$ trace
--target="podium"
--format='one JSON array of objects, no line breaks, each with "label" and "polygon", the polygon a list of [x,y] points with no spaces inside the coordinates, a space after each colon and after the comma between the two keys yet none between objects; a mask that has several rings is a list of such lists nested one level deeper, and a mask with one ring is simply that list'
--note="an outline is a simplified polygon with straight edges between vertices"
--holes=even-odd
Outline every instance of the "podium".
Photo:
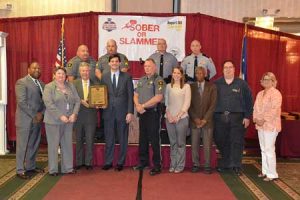
[{"label": "podium", "polygon": [[0,155],[4,155],[8,152],[7,147],[7,143],[6,122],[6,116],[7,96],[7,71],[6,50],[6,38],[8,34],[3,32],[0,32]]}]

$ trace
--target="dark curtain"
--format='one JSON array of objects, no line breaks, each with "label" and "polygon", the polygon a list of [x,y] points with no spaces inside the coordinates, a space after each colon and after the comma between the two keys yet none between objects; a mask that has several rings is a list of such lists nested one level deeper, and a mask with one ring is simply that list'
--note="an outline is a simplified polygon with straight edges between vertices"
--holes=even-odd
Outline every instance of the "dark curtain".
[{"label": "dark curtain", "polygon": [[[16,108],[14,87],[16,80],[26,75],[28,65],[31,61],[36,60],[42,65],[42,80],[47,83],[51,81],[58,45],[60,38],[61,18],[65,17],[65,37],[67,53],[67,60],[75,56],[77,48],[80,44],[85,44],[89,47],[90,55],[97,59],[98,57],[98,15],[108,15],[117,13],[95,13],[91,12],[87,13],[64,15],[8,19],[0,19],[0,31],[9,33],[7,40],[8,87],[7,127],[8,137],[9,141],[15,141],[16,137],[15,132],[15,110]],[[300,48],[300,37],[293,36],[288,34],[261,29],[254,27],[249,27],[247,36],[248,40],[248,81],[255,97],[260,88],[259,81],[263,73],[267,71],[272,71],[278,76],[278,87],[284,95],[283,111],[300,111],[300,107],[299,103],[300,97],[298,86],[300,83],[300,60],[299,56]],[[180,14],[187,17],[186,38],[186,54],[191,53],[190,48],[190,44],[192,40],[197,39],[201,41],[202,47],[202,51],[213,59],[217,69],[217,78],[222,75],[222,62],[226,59],[232,59],[236,64],[236,75],[238,75],[241,56],[242,39],[244,32],[244,24],[234,22],[200,14]],[[130,72],[134,78],[138,78],[142,76],[144,72],[142,65],[138,62],[130,62],[131,67]],[[127,13],[118,13],[118,15],[172,16],[175,14]],[[251,129],[246,137],[256,137],[255,131]]]}]

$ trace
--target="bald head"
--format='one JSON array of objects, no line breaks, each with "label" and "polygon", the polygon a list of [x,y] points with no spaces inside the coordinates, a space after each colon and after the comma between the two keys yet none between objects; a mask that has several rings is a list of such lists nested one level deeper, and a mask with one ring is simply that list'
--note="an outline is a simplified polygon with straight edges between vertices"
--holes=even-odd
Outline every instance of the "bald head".
[{"label": "bald head", "polygon": [[191,43],[191,44],[190,48],[193,54],[196,55],[200,54],[201,52],[201,46],[200,41],[196,40],[193,40]]},{"label": "bald head", "polygon": [[117,44],[115,40],[111,39],[110,38],[107,42],[106,46],[107,52],[108,54],[112,55],[117,53]]},{"label": "bald head", "polygon": [[87,61],[89,57],[89,53],[88,48],[86,45],[80,45],[77,50],[77,56],[83,61]]}]

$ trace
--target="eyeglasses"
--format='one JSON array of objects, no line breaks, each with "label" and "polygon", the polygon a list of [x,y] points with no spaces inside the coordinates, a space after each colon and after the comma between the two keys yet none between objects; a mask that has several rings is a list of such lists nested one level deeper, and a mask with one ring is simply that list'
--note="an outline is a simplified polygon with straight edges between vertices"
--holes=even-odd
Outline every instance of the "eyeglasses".
[{"label": "eyeglasses", "polygon": [[266,78],[265,78],[261,80],[261,82],[266,81],[272,81],[272,79]]},{"label": "eyeglasses", "polygon": [[231,66],[225,66],[224,69],[233,69],[235,67]]}]

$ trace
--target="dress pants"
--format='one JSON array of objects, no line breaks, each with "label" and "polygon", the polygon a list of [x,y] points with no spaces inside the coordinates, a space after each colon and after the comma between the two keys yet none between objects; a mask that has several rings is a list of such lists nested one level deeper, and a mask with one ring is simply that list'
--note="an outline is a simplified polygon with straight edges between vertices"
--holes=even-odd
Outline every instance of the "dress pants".
[{"label": "dress pants", "polygon": [[144,166],[150,165],[149,164],[149,141],[150,141],[153,153],[153,155],[152,160],[155,168],[161,168],[161,161],[160,140],[160,134],[159,130],[160,124],[160,113],[156,111],[146,111],[146,112],[140,115],[139,116],[139,128],[140,132],[139,143],[139,154],[140,164]]},{"label": "dress pants", "polygon": [[181,171],[183,170],[185,166],[186,154],[186,137],[189,123],[188,118],[189,117],[184,117],[186,118],[181,119],[176,123],[169,123],[167,119],[166,120],[166,125],[170,142],[170,157],[171,159],[170,168],[177,169],[175,170]]},{"label": "dress pants", "polygon": [[278,132],[272,131],[268,131],[258,130],[258,134],[261,151],[262,161],[262,174],[264,174],[269,178],[278,178],[278,174],[276,170],[276,159],[275,146],[276,138],[278,134]]},{"label": "dress pants", "polygon": [[28,170],[32,170],[36,168],[36,157],[37,155],[40,142],[41,134],[40,129],[41,131],[41,123],[31,123],[31,127],[16,127],[16,134],[17,138],[16,142],[16,169],[19,174],[24,172]]},{"label": "dress pants", "polygon": [[204,127],[202,128],[192,128],[191,134],[192,146],[192,156],[193,166],[197,166],[198,167],[200,166],[199,151],[200,145],[200,141],[201,137],[202,137],[204,152],[204,158],[205,162],[204,167],[206,168],[210,168],[211,156],[212,141],[213,133],[213,128],[208,127]]},{"label": "dress pants", "polygon": [[117,132],[118,139],[120,146],[120,150],[119,152],[117,164],[120,165],[124,165],[126,157],[127,150],[128,144],[128,125],[125,120],[126,119],[118,120],[112,116],[111,119],[106,120],[105,118],[104,122],[104,126],[105,142],[106,143],[105,148],[105,165],[110,165],[113,163],[114,155],[115,139],[116,141],[115,134],[115,129]]},{"label": "dress pants", "polygon": [[244,138],[246,131],[242,122],[244,117],[243,118],[243,113],[231,113],[226,115],[219,113],[215,113],[214,116],[215,127],[214,130],[214,139],[217,146],[222,156],[221,163],[218,163],[219,167],[230,168],[236,167],[237,168],[241,168],[241,164],[243,151],[244,147]]},{"label": "dress pants", "polygon": [[[94,138],[96,130],[96,124],[89,124],[81,122],[77,122],[75,123],[76,141],[76,166],[86,165],[87,166],[92,166],[93,164],[93,156],[94,142]],[[84,142],[86,143],[85,148],[85,152],[84,149]]]},{"label": "dress pants", "polygon": [[73,158],[72,137],[73,123],[59,124],[47,124],[46,122],[45,126],[48,145],[48,158],[49,172],[50,174],[54,173],[58,173],[58,148],[60,144],[61,152],[61,173],[67,173],[72,171],[73,169]]}]

